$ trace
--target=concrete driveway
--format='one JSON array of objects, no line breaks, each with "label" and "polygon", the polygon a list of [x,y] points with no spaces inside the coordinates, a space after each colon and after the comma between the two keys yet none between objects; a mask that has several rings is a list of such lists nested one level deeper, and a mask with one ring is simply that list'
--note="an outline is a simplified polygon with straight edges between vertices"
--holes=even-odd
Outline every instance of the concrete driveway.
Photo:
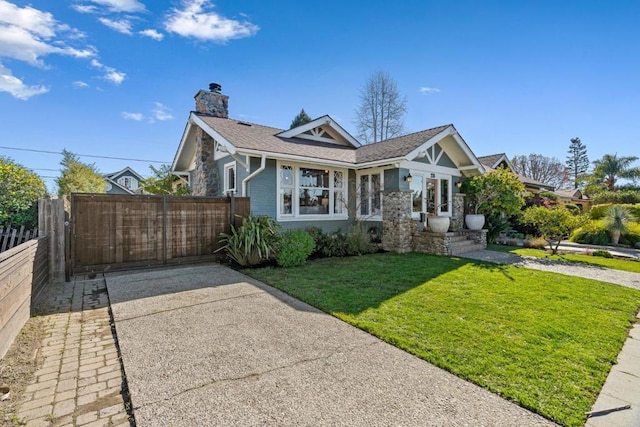
[{"label": "concrete driveway", "polygon": [[160,270],[108,274],[106,279],[126,376],[138,426],[278,425],[421,426],[530,426],[554,425],[547,420],[404,352],[274,289],[223,266],[209,264]]}]

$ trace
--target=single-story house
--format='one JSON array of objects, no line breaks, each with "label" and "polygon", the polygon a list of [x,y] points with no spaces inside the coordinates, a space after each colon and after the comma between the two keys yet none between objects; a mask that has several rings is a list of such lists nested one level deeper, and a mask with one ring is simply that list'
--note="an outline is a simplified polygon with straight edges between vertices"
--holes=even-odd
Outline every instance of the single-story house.
[{"label": "single-story house", "polygon": [[572,204],[577,205],[581,212],[588,212],[591,206],[591,203],[589,197],[581,192],[581,190],[577,189],[567,189],[565,190],[557,190],[553,193],[558,196],[559,201],[564,205],[568,204]]},{"label": "single-story house", "polygon": [[518,176],[518,179],[524,184],[527,191],[533,194],[537,194],[544,191],[553,192],[555,188],[554,186],[529,178],[517,173],[513,165],[504,152],[490,155],[477,157],[479,161],[487,170],[496,169],[502,167],[506,168]]},{"label": "single-story house", "polygon": [[250,197],[252,215],[270,215],[286,228],[303,228],[314,225],[328,231],[339,229],[347,230],[356,218],[382,227],[384,221],[395,221],[394,229],[401,222],[417,223],[421,216],[432,215],[455,217],[454,227],[462,228],[462,202],[456,204],[457,185],[465,177],[482,174],[485,169],[454,126],[450,124],[424,130],[373,144],[363,145],[327,114],[303,125],[287,130],[230,118],[228,112],[228,96],[222,94],[220,85],[211,84],[208,91],[200,90],[195,96],[195,110],[190,113],[172,165],[172,171],[188,181],[193,195],[212,196],[234,195]]},{"label": "single-story house", "polygon": [[144,178],[128,166],[123,169],[116,172],[104,174],[106,188],[105,189],[107,194],[121,194],[123,195],[139,193],[140,182]]}]

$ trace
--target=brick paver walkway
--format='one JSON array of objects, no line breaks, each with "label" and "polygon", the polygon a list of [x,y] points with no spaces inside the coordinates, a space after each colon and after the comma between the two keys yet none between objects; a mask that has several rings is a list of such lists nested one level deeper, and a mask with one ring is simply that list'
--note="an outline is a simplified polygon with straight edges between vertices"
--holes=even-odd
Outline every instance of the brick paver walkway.
[{"label": "brick paver walkway", "polygon": [[26,389],[19,407],[18,416],[26,421],[28,426],[130,426],[123,397],[125,387],[121,373],[121,366],[114,337],[111,328],[108,299],[104,278],[89,280],[79,275],[73,283],[59,284],[49,292],[47,304],[48,314],[44,315],[47,331],[40,351],[45,363],[36,371],[33,381]]}]

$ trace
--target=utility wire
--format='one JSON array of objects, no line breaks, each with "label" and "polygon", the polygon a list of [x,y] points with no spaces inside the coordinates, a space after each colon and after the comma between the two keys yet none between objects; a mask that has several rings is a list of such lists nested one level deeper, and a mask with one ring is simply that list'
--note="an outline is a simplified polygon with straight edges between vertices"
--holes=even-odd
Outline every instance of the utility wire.
[{"label": "utility wire", "polygon": [[[142,159],[136,159],[117,157],[93,155],[72,153],[75,155],[81,157],[85,157],[105,159],[116,160],[133,161],[137,162],[158,163],[164,164],[166,163],[171,163],[167,161],[148,160]],[[61,152],[21,148],[16,147],[0,146],[0,149],[16,150],[21,151],[33,152],[50,154],[63,155],[63,153]]]}]

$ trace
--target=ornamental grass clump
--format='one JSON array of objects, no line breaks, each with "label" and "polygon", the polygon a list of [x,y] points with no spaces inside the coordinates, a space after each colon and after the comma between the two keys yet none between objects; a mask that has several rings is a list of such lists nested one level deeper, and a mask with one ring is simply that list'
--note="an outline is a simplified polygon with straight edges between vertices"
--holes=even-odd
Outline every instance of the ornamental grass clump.
[{"label": "ornamental grass clump", "polygon": [[232,227],[230,233],[221,233],[220,243],[224,245],[215,252],[226,250],[227,257],[241,266],[249,266],[258,265],[267,262],[271,257],[279,242],[279,226],[275,220],[267,216],[249,216],[242,219],[242,225],[239,227]]}]

